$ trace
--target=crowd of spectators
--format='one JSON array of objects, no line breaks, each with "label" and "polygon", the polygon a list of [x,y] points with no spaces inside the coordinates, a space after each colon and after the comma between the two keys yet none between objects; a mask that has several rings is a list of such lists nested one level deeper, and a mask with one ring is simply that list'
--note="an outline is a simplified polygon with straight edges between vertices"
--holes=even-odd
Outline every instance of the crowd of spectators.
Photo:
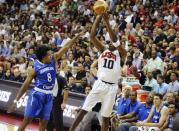
[{"label": "crowd of spectators", "polygon": [[[90,42],[90,30],[95,19],[95,15],[92,9],[93,0],[0,0],[0,79],[22,82],[26,79],[26,70],[31,66],[36,58],[34,54],[35,48],[40,44],[46,44],[50,46],[52,51],[56,51],[61,48],[78,32],[85,29],[86,31],[85,35],[78,41],[74,45],[60,60],[58,66],[58,72],[68,80],[69,90],[78,93],[85,93],[85,86],[92,85],[96,78],[91,72],[90,67],[93,62],[98,58],[99,54],[96,48]],[[153,92],[166,96],[167,93],[173,92],[176,97],[179,90],[178,74],[179,76],[179,1],[175,0],[107,0],[109,7],[109,23],[122,44],[128,52],[126,62],[122,64],[121,77],[135,77],[139,80],[141,85],[150,87]],[[98,33],[96,34],[104,44],[109,44],[111,41],[104,23],[102,21],[98,29]]]}]

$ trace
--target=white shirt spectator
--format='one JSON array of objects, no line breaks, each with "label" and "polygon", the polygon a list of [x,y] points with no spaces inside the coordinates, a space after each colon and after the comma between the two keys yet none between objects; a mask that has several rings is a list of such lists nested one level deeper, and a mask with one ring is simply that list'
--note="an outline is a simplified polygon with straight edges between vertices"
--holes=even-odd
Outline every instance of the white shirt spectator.
[{"label": "white shirt spectator", "polygon": [[27,53],[23,47],[20,51],[20,55],[26,57],[27,57]]},{"label": "white shirt spectator", "polygon": [[168,92],[178,92],[179,90],[179,83],[177,79],[175,82],[171,82],[169,83],[169,87],[167,91]]},{"label": "white shirt spectator", "polygon": [[7,33],[8,32],[4,29],[3,25],[0,25],[0,35],[6,35]]},{"label": "white shirt spectator", "polygon": [[177,22],[178,16],[174,14],[173,16],[171,15],[169,15],[167,21],[169,22],[167,23],[175,24]]},{"label": "white shirt spectator", "polygon": [[169,85],[165,83],[163,83],[159,85],[158,83],[158,86],[154,88],[154,92],[157,93],[164,95],[167,91],[167,90],[169,87]]},{"label": "white shirt spectator", "polygon": [[154,90],[154,88],[158,86],[157,79],[156,81],[153,77],[151,80],[147,79],[144,85],[144,86],[148,86],[152,87],[152,90]]},{"label": "white shirt spectator", "polygon": [[73,62],[67,61],[69,67],[73,68],[74,66],[75,60],[71,61]]},{"label": "white shirt spectator", "polygon": [[149,70],[153,71],[157,69],[161,70],[162,73],[164,70],[164,63],[160,57],[156,57],[155,59],[152,58],[148,60],[146,66],[145,64],[144,70]]},{"label": "white shirt spectator", "polygon": [[84,36],[83,37],[83,38],[87,38],[89,41],[90,37],[90,33],[88,32],[86,32]]},{"label": "white shirt spectator", "polygon": [[134,12],[138,11],[138,5],[135,4],[132,9]]},{"label": "white shirt spectator", "polygon": [[133,16],[133,14],[129,15],[128,15],[125,20],[128,24],[130,23]]},{"label": "white shirt spectator", "polygon": [[139,31],[135,30],[135,32],[136,32],[138,36],[142,36],[144,32],[144,30],[142,29],[137,30]]},{"label": "white shirt spectator", "polygon": [[114,29],[116,25],[116,21],[113,19],[114,20],[110,20],[109,23],[112,27],[112,29]]},{"label": "white shirt spectator", "polygon": [[140,57],[135,57],[137,58],[134,58],[132,62],[133,66],[137,68],[139,71],[141,68],[141,61]]},{"label": "white shirt spectator", "polygon": [[84,11],[83,15],[88,16],[91,14],[91,11],[88,9]]},{"label": "white shirt spectator", "polygon": [[43,12],[44,8],[44,3],[42,2],[37,6],[37,10],[41,12]]},{"label": "white shirt spectator", "polygon": [[105,41],[111,41],[110,37],[108,32],[105,34],[104,35]]},{"label": "white shirt spectator", "polygon": [[25,70],[26,70],[26,63],[21,63],[23,64],[19,64],[15,65],[20,68],[19,69],[20,71]]},{"label": "white shirt spectator", "polygon": [[147,0],[143,0],[142,3],[144,5],[145,5]]},{"label": "white shirt spectator", "polygon": [[171,16],[169,15],[167,16],[165,16],[164,19],[165,21],[166,19],[169,24],[170,22]]},{"label": "white shirt spectator", "polygon": [[66,77],[66,75],[64,71],[60,71],[60,75],[63,77]]}]

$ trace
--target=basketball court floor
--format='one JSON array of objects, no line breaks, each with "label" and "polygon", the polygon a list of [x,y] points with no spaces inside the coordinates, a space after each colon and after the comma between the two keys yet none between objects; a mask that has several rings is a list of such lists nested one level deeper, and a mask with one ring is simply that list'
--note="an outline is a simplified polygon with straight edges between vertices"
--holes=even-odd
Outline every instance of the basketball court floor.
[{"label": "basketball court floor", "polygon": [[[23,118],[22,117],[10,115],[2,112],[0,112],[0,131],[17,131],[18,127],[22,121]],[[38,124],[37,122],[33,122],[27,127],[26,131],[38,131]]]}]

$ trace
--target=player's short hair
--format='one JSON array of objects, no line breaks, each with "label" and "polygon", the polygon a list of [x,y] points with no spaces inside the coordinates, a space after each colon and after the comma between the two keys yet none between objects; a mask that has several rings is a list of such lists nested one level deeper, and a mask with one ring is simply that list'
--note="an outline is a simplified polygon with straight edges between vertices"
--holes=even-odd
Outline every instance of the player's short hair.
[{"label": "player's short hair", "polygon": [[39,45],[36,49],[35,53],[37,58],[37,59],[41,61],[47,54],[47,52],[51,49],[46,45]]}]

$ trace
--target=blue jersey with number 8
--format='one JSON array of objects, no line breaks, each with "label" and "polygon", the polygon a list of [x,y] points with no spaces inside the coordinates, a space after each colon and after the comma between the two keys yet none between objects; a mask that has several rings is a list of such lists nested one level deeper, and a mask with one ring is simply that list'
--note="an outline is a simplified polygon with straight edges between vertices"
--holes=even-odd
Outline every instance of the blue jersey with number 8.
[{"label": "blue jersey with number 8", "polygon": [[49,90],[49,91],[53,89],[55,82],[56,75],[56,71],[55,60],[52,58],[50,63],[46,64],[43,63],[38,60],[37,60],[34,62],[33,67],[35,71],[35,84],[34,82],[35,87],[39,88],[43,90]]}]

